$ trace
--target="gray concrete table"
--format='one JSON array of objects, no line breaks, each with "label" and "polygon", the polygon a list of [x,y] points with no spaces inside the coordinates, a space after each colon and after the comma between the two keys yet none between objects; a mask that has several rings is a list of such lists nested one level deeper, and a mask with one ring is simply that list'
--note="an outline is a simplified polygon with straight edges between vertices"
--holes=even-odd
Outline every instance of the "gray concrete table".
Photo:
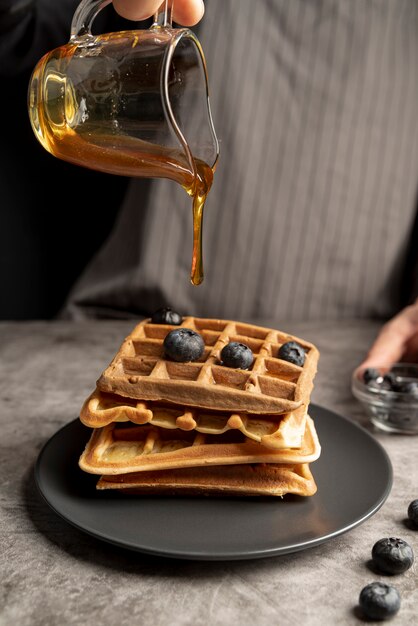
[{"label": "gray concrete table", "polygon": [[[367,565],[373,543],[384,536],[399,536],[410,542],[418,555],[418,533],[404,524],[408,503],[418,496],[418,437],[373,433],[390,455],[394,471],[394,485],[388,500],[374,516],[351,531],[309,550],[284,556],[255,560],[227,562],[202,562],[157,558],[117,548],[88,536],[68,524],[50,510],[38,494],[34,483],[33,467],[41,447],[60,427],[76,418],[81,405],[102,370],[133,326],[134,322],[114,322],[77,323],[57,322],[4,323],[0,325],[1,481],[1,512],[0,527],[2,538],[0,574],[1,586],[0,625],[43,626],[75,624],[175,626],[192,625],[340,625],[360,623],[355,607],[362,587],[374,580],[389,580],[372,572]],[[337,323],[280,324],[280,328],[316,343],[322,352],[313,397],[314,401],[370,428],[361,408],[350,392],[350,377],[377,331],[379,325],[369,322],[341,322]],[[417,624],[418,589],[416,567],[402,575],[390,578],[402,595],[402,610],[392,622],[398,624]],[[271,320],[264,320],[263,325],[275,327]]]}]

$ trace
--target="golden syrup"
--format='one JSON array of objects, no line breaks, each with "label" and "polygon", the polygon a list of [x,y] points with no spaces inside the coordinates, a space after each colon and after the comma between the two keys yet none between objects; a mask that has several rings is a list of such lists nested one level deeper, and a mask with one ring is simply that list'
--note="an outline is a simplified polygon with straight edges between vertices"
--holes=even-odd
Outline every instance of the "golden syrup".
[{"label": "golden syrup", "polygon": [[72,163],[103,172],[131,177],[168,178],[180,184],[192,199],[193,225],[193,247],[191,269],[191,282],[198,286],[203,280],[202,238],[203,216],[205,202],[212,184],[215,169],[198,159],[194,159],[196,176],[193,175],[183,152],[174,148],[169,148],[139,139],[120,132],[115,121],[115,133],[110,134],[108,124],[104,125],[100,120],[80,119],[83,115],[83,111],[72,95],[72,90],[66,78],[66,70],[77,46],[69,44],[55,50],[44,57],[36,67],[32,78],[29,94],[29,115],[33,129],[39,141],[52,155]]}]

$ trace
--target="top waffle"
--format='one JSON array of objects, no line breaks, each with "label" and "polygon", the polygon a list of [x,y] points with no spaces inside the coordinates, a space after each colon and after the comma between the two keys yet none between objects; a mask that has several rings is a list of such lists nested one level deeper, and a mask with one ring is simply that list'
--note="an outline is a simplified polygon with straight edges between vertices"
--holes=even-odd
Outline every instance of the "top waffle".
[{"label": "top waffle", "polygon": [[[138,324],[124,341],[115,357],[97,382],[98,388],[102,391],[114,393],[130,398],[176,403],[208,409],[236,411],[247,413],[270,414],[283,414],[308,405],[316,372],[319,353],[314,345],[291,335],[275,330],[233,321],[185,317],[181,326],[197,331],[205,341],[204,355],[196,362],[180,363],[164,359],[163,341],[169,331],[180,326],[153,324],[147,319]],[[221,364],[220,355],[222,348],[231,341],[243,343],[250,347],[254,355],[254,362],[249,370],[234,369]],[[278,351],[281,345],[289,341],[296,341],[306,350],[305,366],[301,367],[278,358]]]}]

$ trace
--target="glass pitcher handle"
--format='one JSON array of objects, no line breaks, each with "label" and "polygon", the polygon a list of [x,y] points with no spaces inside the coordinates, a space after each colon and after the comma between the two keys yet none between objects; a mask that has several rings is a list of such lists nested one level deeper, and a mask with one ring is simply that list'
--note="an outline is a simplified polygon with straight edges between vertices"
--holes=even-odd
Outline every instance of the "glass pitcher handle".
[{"label": "glass pitcher handle", "polygon": [[92,36],[91,27],[94,20],[99,12],[109,4],[110,4],[112,0],[82,0],[76,10],[72,20],[70,41],[86,35]]},{"label": "glass pitcher handle", "polygon": [[171,9],[168,5],[168,0],[164,0],[160,6],[159,10],[154,14],[154,22],[151,27],[155,27],[172,28],[172,21],[173,14],[174,0],[172,0]]},{"label": "glass pitcher handle", "polygon": [[[71,41],[79,37],[87,35],[92,36],[91,28],[94,20],[100,11],[113,1],[111,0],[82,0],[75,11],[72,21],[71,28]],[[154,16],[154,22],[151,27],[161,27],[172,28],[172,15],[174,0],[169,8],[168,4],[168,0],[164,0],[159,9]]]}]

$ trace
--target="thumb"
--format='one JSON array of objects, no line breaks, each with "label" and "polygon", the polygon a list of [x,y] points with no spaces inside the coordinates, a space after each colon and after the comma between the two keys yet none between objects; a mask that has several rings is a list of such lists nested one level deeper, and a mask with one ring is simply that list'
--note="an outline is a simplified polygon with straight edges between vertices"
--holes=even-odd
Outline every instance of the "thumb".
[{"label": "thumb", "polygon": [[418,333],[418,301],[415,304],[405,308],[397,315],[384,325],[370,349],[368,354],[361,367],[373,367],[391,364],[400,361],[407,351],[408,345]]},{"label": "thumb", "polygon": [[[114,8],[122,17],[135,21],[145,20],[155,14],[163,3],[163,0],[113,0]],[[173,18],[175,22],[184,26],[192,26],[199,22],[203,16],[205,8],[203,0],[177,0],[174,4],[174,13]],[[168,4],[171,5],[171,0]]]},{"label": "thumb", "polygon": [[113,0],[114,9],[123,17],[135,21],[145,20],[154,14],[159,8],[162,2],[159,0]]}]

